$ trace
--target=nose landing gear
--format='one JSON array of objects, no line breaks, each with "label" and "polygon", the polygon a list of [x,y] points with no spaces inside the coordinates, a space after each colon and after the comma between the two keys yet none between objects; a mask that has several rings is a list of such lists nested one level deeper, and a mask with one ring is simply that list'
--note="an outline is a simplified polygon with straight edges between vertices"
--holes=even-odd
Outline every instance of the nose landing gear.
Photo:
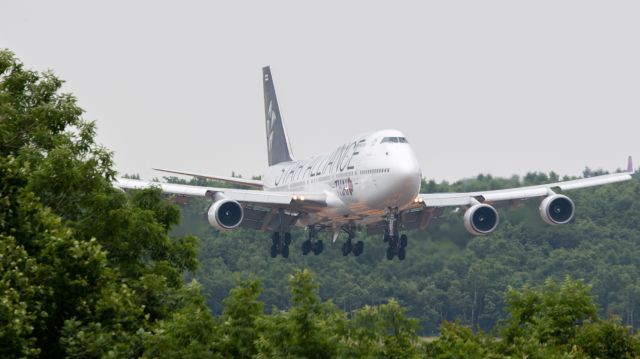
[{"label": "nose landing gear", "polygon": [[387,227],[385,230],[384,241],[388,243],[388,247],[386,253],[387,260],[392,260],[397,255],[399,260],[404,260],[406,256],[406,248],[409,240],[405,234],[400,235],[399,230],[400,214],[397,208],[390,208],[386,216]]}]

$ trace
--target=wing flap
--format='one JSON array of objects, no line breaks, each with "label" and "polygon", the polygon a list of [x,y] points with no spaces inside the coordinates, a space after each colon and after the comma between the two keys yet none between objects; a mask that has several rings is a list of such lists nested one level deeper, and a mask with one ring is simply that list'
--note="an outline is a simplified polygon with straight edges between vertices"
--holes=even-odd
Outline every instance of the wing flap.
[{"label": "wing flap", "polygon": [[194,186],[176,184],[155,182],[137,180],[121,178],[117,178],[113,183],[114,186],[123,190],[140,189],[145,189],[155,187],[160,188],[163,192],[171,194],[200,197],[206,197],[212,195],[223,188],[217,188]]},{"label": "wing flap", "polygon": [[190,176],[198,178],[203,179],[215,180],[233,184],[251,187],[261,189],[263,188],[263,182],[259,180],[252,180],[235,177],[220,176],[188,172],[184,171],[170,170],[154,168],[157,171],[175,174]]},{"label": "wing flap", "polygon": [[276,192],[208,187],[187,185],[145,181],[121,178],[113,182],[113,186],[124,190],[137,189],[144,189],[154,187],[160,188],[164,193],[187,196],[202,197],[208,197],[212,198],[217,194],[221,194],[225,197],[242,203],[257,204],[269,207],[300,209],[312,210],[319,207],[326,207],[326,195],[323,193],[310,193],[306,192],[302,193]]}]

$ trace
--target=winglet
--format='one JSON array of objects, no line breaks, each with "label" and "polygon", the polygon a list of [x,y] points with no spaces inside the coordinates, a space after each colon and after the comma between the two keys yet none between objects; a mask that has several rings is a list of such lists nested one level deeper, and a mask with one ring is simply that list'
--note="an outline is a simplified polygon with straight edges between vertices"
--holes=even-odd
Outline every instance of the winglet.
[{"label": "winglet", "polygon": [[632,156],[629,156],[628,159],[627,172],[634,172],[634,168],[633,163]]}]

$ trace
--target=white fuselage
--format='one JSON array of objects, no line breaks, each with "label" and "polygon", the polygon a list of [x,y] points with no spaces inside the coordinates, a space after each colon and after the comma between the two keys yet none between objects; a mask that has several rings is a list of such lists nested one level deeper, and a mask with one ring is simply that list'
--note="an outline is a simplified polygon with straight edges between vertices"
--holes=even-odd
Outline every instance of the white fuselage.
[{"label": "white fuselage", "polygon": [[322,192],[326,194],[327,202],[325,209],[311,214],[299,221],[299,225],[308,225],[326,221],[336,223],[354,221],[365,224],[371,221],[377,221],[390,208],[402,209],[411,204],[419,193],[422,174],[414,153],[401,132],[396,130],[384,130],[369,134],[359,136],[328,154],[313,157],[306,159],[280,163],[268,168],[263,178],[264,191],[282,191],[298,193],[303,196],[307,193],[315,193]]}]

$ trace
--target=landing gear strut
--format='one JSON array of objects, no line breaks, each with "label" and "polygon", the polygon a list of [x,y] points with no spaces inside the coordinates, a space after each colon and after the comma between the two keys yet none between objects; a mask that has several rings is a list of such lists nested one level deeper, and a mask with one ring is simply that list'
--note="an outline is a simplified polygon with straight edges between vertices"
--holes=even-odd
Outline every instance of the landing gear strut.
[{"label": "landing gear strut", "polygon": [[400,215],[397,208],[390,208],[386,216],[387,228],[385,229],[384,240],[388,245],[386,256],[388,260],[392,260],[397,255],[399,260],[404,260],[406,256],[406,249],[408,242],[407,236],[405,234],[399,235],[399,229]]},{"label": "landing gear strut", "polygon": [[323,250],[323,241],[317,239],[318,229],[312,225],[308,227],[309,236],[308,240],[307,240],[302,243],[302,254],[305,256],[311,252],[315,255],[319,255]]},{"label": "landing gear strut", "polygon": [[343,230],[348,234],[348,238],[345,242],[342,247],[342,252],[343,256],[347,256],[351,253],[357,257],[363,252],[364,243],[361,240],[353,244],[353,240],[355,237],[356,231],[356,227],[354,223],[351,223],[342,227]]}]

